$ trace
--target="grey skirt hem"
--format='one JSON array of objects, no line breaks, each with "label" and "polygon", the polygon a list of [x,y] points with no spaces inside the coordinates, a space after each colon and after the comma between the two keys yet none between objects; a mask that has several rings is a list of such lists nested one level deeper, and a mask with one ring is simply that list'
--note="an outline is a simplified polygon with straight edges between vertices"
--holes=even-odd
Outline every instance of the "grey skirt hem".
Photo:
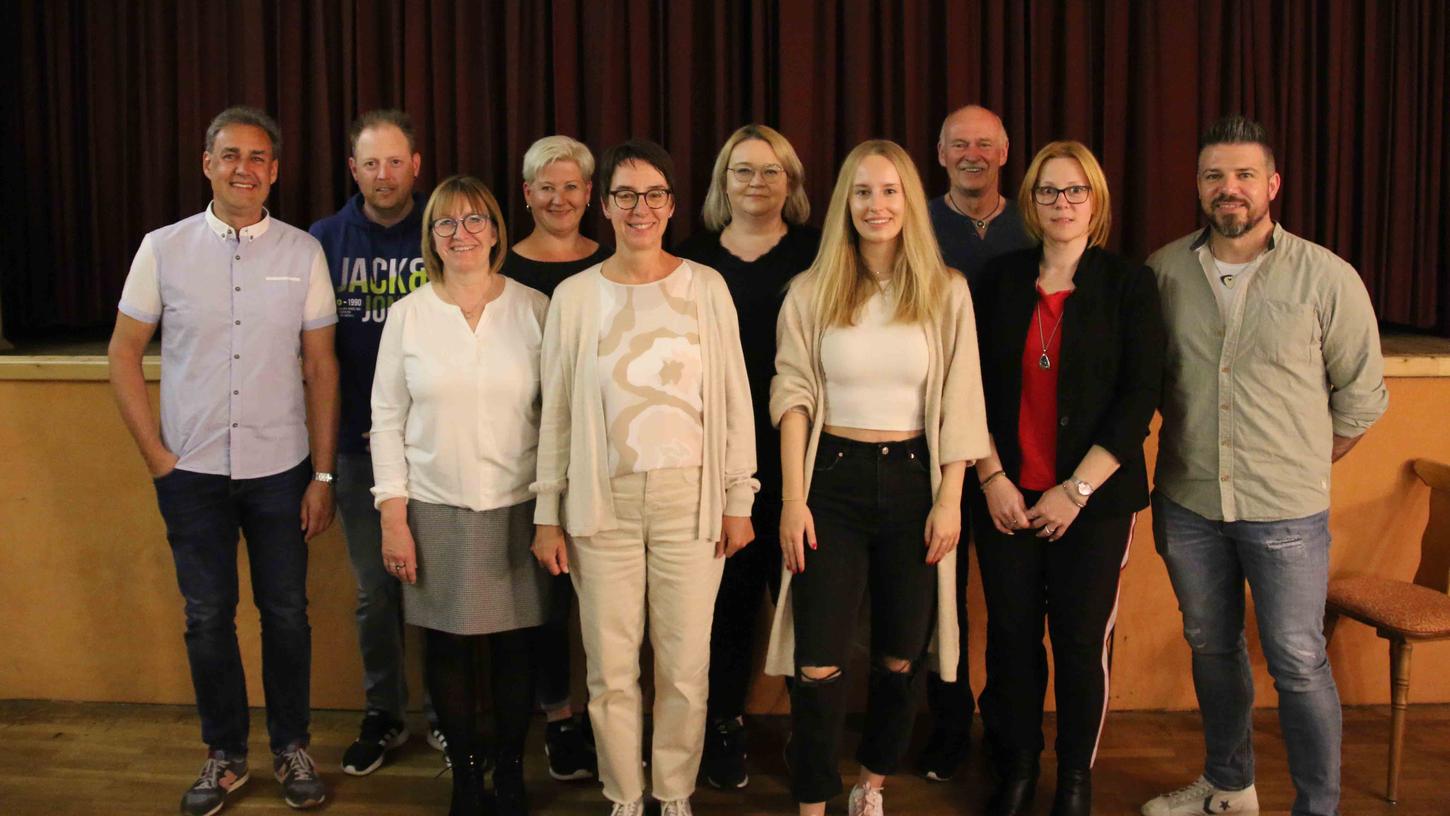
[{"label": "grey skirt hem", "polygon": [[416,544],[417,584],[403,584],[404,619],[409,624],[461,635],[489,634],[540,625],[548,618],[550,586],[549,576],[537,563],[531,554],[534,503],[532,499],[514,506],[480,511],[413,500],[408,501],[408,523]]}]

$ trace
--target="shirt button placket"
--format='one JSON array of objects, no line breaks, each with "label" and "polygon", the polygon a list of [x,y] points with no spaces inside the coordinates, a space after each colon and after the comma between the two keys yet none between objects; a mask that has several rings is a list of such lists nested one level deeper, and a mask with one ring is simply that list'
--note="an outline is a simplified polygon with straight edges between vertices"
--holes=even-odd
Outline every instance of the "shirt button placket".
[{"label": "shirt button placket", "polygon": [[232,286],[231,309],[232,324],[229,330],[232,359],[229,368],[229,379],[231,387],[231,396],[229,400],[230,449],[234,458],[239,448],[241,410],[240,403],[240,362],[242,349],[242,268],[239,239],[236,244],[231,247],[232,257],[230,268]]}]

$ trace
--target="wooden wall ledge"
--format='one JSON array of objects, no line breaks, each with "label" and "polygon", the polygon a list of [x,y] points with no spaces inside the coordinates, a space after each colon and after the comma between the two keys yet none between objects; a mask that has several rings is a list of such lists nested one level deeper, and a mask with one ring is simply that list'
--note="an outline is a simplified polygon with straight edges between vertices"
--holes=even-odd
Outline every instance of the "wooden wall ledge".
[{"label": "wooden wall ledge", "polygon": [[[0,380],[85,381],[104,381],[108,379],[108,361],[105,355],[65,354],[26,355],[22,354],[0,354]],[[1413,335],[1385,335],[1382,340],[1387,378],[1433,378],[1450,377],[1450,339]],[[160,374],[160,356],[149,355],[144,358],[143,369],[148,381],[158,381]]]}]

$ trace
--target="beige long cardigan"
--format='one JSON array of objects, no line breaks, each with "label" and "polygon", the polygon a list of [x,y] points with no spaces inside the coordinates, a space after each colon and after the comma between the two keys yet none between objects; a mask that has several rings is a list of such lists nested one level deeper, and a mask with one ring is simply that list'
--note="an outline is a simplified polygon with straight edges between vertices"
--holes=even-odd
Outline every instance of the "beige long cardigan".
[{"label": "beige long cardigan", "polygon": [[[974,315],[966,279],[953,272],[935,317],[924,324],[929,350],[924,429],[931,460],[931,483],[934,497],[941,485],[941,466],[945,463],[983,458],[990,453]],[[804,477],[807,496],[826,412],[826,393],[820,359],[820,340],[825,327],[819,324],[813,308],[814,286],[809,272],[794,279],[778,316],[776,371],[771,383],[770,420],[777,428],[786,411],[802,407],[810,416],[810,431],[806,448]],[[937,564],[937,621],[930,648],[932,666],[945,681],[955,682],[959,657],[959,636],[955,581],[960,546]],[[790,592],[791,574],[784,569],[766,659],[767,674],[794,675],[794,626]]]},{"label": "beige long cardigan", "polygon": [[[562,525],[571,536],[585,537],[617,527],[608,466],[608,441],[597,361],[600,325],[599,264],[574,275],[559,284],[551,300],[545,325],[541,356],[541,420],[537,456],[537,480],[529,487],[536,495],[535,524]],[[704,445],[698,527],[701,540],[719,541],[723,515],[749,517],[759,483],[754,477],[756,463],[753,410],[740,340],[737,313],[723,277],[709,266],[683,261],[691,266],[704,376],[703,389]]]}]

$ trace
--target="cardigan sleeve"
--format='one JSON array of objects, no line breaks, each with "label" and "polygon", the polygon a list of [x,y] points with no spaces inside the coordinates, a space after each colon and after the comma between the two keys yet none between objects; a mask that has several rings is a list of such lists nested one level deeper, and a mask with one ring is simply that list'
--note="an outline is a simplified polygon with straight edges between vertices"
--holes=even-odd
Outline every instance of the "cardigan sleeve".
[{"label": "cardigan sleeve", "polygon": [[757,469],[753,404],[740,339],[738,314],[724,280],[717,275],[713,279],[712,303],[720,345],[718,352],[724,375],[724,394],[726,429],[724,461],[725,516],[749,516],[760,484],[754,476]]},{"label": "cardigan sleeve", "polygon": [[943,312],[943,321],[939,328],[945,352],[939,452],[940,465],[965,460],[971,462],[990,454],[976,322],[971,294],[965,280],[958,274],[950,277],[948,305]]},{"label": "cardigan sleeve", "polygon": [[409,305],[400,300],[389,312],[382,332],[371,391],[371,426],[369,434],[369,446],[374,478],[373,494],[375,507],[392,498],[408,498],[408,468],[405,451],[405,433],[407,419],[412,403],[405,376],[403,346],[404,323],[409,319]]},{"label": "cardigan sleeve", "polygon": [[541,406],[536,473],[536,480],[529,487],[536,497],[535,523],[542,525],[560,525],[560,499],[566,487],[570,453],[572,412],[571,407],[575,363],[576,343],[568,340],[578,331],[566,332],[565,322],[576,323],[566,311],[569,287],[561,285],[550,302],[544,327],[541,355]]},{"label": "cardigan sleeve", "polygon": [[809,287],[801,276],[791,283],[777,319],[777,351],[775,361],[776,372],[771,381],[770,396],[770,417],[773,425],[778,428],[782,418],[790,410],[801,407],[810,415],[817,403],[816,382],[806,313],[812,306]]},{"label": "cardigan sleeve", "polygon": [[1094,443],[1109,451],[1121,464],[1140,456],[1153,414],[1158,408],[1162,391],[1166,334],[1155,277],[1150,269],[1146,266],[1133,269],[1124,288],[1120,319],[1123,327],[1121,357],[1118,379],[1111,399],[1094,436]]}]

